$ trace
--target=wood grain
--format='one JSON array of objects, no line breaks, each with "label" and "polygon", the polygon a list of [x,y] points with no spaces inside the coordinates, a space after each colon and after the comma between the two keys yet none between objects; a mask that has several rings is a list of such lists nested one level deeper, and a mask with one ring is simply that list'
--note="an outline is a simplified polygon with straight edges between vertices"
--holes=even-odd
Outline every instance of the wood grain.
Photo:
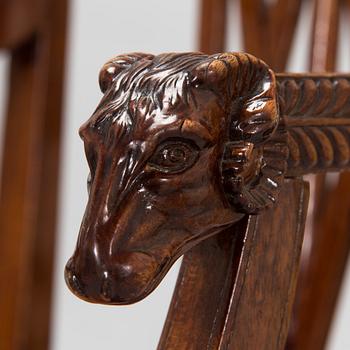
[{"label": "wood grain", "polygon": [[206,240],[193,249],[184,256],[167,318],[157,350],[196,349],[218,349],[225,323],[225,317],[234,287],[236,273],[239,263],[243,241],[247,227],[247,219],[244,219],[234,227]]},{"label": "wood grain", "polygon": [[[276,76],[264,62],[249,54],[232,52],[210,55],[189,52],[154,55],[139,53],[122,54],[113,58],[104,65],[100,73],[100,84],[104,96],[94,113],[79,130],[84,142],[91,175],[89,182],[89,200],[79,234],[76,250],[66,265],[66,281],[72,292],[82,299],[97,303],[121,305],[135,302],[144,298],[157,286],[176,259],[197,244],[238,221],[245,214],[256,214],[279,202],[278,195],[285,176],[294,177],[309,173],[343,170],[350,166],[350,137],[345,133],[350,125],[349,104],[349,75],[281,74]],[[148,142],[141,147],[135,132]],[[190,130],[197,139],[189,138],[183,130]],[[133,272],[127,275],[121,272],[126,269]],[[164,121],[156,117],[159,113],[163,114]],[[157,134],[161,131],[163,136],[160,142]],[[197,191],[192,195],[194,183]],[[169,234],[174,229],[178,234]],[[174,129],[176,123],[182,126]]]},{"label": "wood grain", "polygon": [[313,24],[312,39],[310,51],[310,67],[312,71],[317,72],[334,71],[335,69],[337,52],[340,8],[341,2],[340,0],[316,0],[314,4]]},{"label": "wood grain", "polygon": [[[189,349],[218,349],[223,350],[244,349],[283,350],[287,334],[299,263],[299,257],[302,241],[308,194],[307,187],[302,181],[289,181],[282,190],[280,205],[246,221],[242,221],[233,231],[220,234],[203,243],[187,254],[183,262],[163,333],[158,348],[170,350]],[[217,248],[221,241],[221,249]],[[218,267],[213,271],[213,266]]]},{"label": "wood grain", "polygon": [[279,72],[284,71],[287,62],[293,39],[293,37],[301,7],[301,0],[280,0],[274,1],[248,0],[241,0],[241,12],[244,41],[244,50],[266,61],[275,71]]},{"label": "wood grain", "polygon": [[[16,46],[11,48],[11,58],[9,96],[6,121],[0,204],[0,278],[1,282],[0,293],[0,348],[11,350],[47,350],[49,338],[52,274],[56,221],[58,170],[64,59],[66,12],[66,1],[46,1],[38,14],[40,20],[33,35],[29,39],[25,36],[19,41],[15,40]],[[15,21],[21,21],[21,14]]]},{"label": "wood grain", "polygon": [[226,16],[226,10],[227,0],[201,0],[200,26],[201,30],[199,36],[199,50],[204,53],[211,54],[219,52],[223,52],[225,50],[226,30],[226,25],[227,21]]},{"label": "wood grain", "polygon": [[[87,159],[90,166],[89,198],[75,251],[66,266],[66,283],[75,295],[91,302],[118,305],[128,304],[141,300],[154,290],[177,258],[195,245],[238,221],[247,213],[258,212],[274,202],[276,193],[283,181],[286,153],[282,152],[281,169],[276,164],[276,156],[265,154],[266,142],[274,135],[279,120],[275,78],[273,72],[259,59],[243,53],[226,53],[211,55],[195,53],[171,53],[156,55],[133,53],[116,56],[104,65],[100,74],[100,84],[104,96],[94,113],[80,129],[80,134],[84,141]],[[147,141],[141,145],[135,132]],[[235,114],[228,114],[234,108]]]}]

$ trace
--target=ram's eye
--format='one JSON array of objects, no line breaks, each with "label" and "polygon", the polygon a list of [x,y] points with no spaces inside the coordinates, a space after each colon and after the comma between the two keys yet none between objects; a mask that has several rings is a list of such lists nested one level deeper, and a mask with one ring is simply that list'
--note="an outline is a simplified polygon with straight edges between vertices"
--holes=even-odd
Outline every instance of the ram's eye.
[{"label": "ram's eye", "polygon": [[176,173],[181,172],[191,167],[195,162],[197,160],[199,151],[197,146],[193,142],[187,141],[172,140],[161,144],[157,149],[149,161],[149,165],[153,168],[166,173]]}]

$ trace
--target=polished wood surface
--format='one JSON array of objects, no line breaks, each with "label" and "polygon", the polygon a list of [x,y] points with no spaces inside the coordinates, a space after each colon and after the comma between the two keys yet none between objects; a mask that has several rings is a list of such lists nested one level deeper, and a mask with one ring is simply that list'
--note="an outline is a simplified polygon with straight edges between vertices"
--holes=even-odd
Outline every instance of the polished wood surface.
[{"label": "polished wood surface", "polygon": [[277,75],[280,103],[280,112],[283,117],[284,125],[288,134],[288,142],[289,154],[287,175],[292,176],[304,175],[308,173],[313,173],[343,169],[348,167],[350,148],[348,136],[350,116],[350,76],[333,74],[311,74],[307,75],[299,74]]},{"label": "polished wood surface", "polygon": [[[336,59],[337,55],[340,8],[342,2],[339,0],[316,0],[314,4],[313,15],[313,22],[312,38],[310,52],[310,69],[315,72],[334,71],[336,67]],[[347,10],[343,7],[344,10]]]},{"label": "polished wood surface", "polygon": [[39,0],[4,0],[0,2],[0,48],[14,49],[22,44],[30,38],[34,36],[40,25],[40,18],[42,15],[41,11],[43,11]]},{"label": "polished wood surface", "polygon": [[[308,193],[307,186],[298,178],[303,175],[348,169],[350,161],[350,75],[324,74],[334,69],[340,1],[315,0],[313,35],[311,45],[311,68],[315,74],[274,74],[260,59],[276,71],[285,70],[302,1],[246,0],[241,2],[245,50],[259,57],[233,53],[210,56],[198,54],[155,56],[141,53],[117,56],[104,66],[100,75],[100,86],[105,95],[94,115],[81,129],[91,173],[88,185],[90,196],[76,251],[67,265],[66,279],[73,292],[85,300],[107,304],[128,304],[142,299],[156,287],[175,260],[186,253],[158,349],[284,349],[294,297]],[[11,51],[10,97],[7,114],[5,149],[0,202],[1,259],[0,318],[0,349],[47,349],[55,218],[66,3],[16,0],[0,3],[0,46]],[[350,246],[348,211],[349,175],[345,173],[339,176],[319,174],[312,193],[315,201],[311,226],[307,230],[292,322],[287,345],[287,349],[320,350],[324,348]],[[202,0],[200,50],[209,54],[225,51],[227,1]]]},{"label": "polished wood surface", "polygon": [[243,44],[246,51],[268,62],[269,66],[277,72],[281,72],[285,70],[290,51],[297,20],[300,13],[301,0],[281,0],[273,1],[251,0],[240,0],[243,35]]},{"label": "polished wood surface", "polygon": [[[9,97],[6,114],[0,205],[0,259],[1,263],[0,276],[1,283],[0,292],[0,348],[8,350],[42,350],[47,349],[49,341],[52,271],[55,237],[59,148],[63,75],[64,50],[65,44],[66,2],[50,0],[43,3],[16,1],[1,2],[6,11],[0,14],[6,19],[2,22],[1,45],[10,51],[11,56],[9,86]],[[37,20],[33,26],[32,13]]]},{"label": "polished wood surface", "polygon": [[[349,226],[346,214],[350,205],[347,198],[348,189],[346,185],[348,181],[348,174],[344,173],[339,176],[332,174],[321,174],[316,177],[306,179],[311,181],[311,205],[301,261],[302,265],[299,279],[294,311],[287,349],[324,349],[342,279],[349,249]],[[282,12],[291,5],[284,1],[273,2],[253,1],[242,1],[242,16],[244,32],[244,42],[246,50],[265,59],[276,70],[276,60],[280,71],[285,70],[287,62],[289,49],[293,39],[292,33],[295,27],[297,11],[300,2],[293,2],[294,10],[289,9],[290,15]],[[313,5],[313,26],[311,36],[310,59],[310,69],[316,73],[335,70],[338,36],[339,15],[341,11],[348,11],[340,1],[316,0]],[[313,164],[317,164],[316,160],[318,151],[315,147],[314,141],[323,146],[324,152],[328,152],[330,158],[341,157],[341,150],[334,152],[332,144],[334,129],[325,127],[315,134],[310,127],[308,131],[297,128],[290,133],[291,140],[295,145],[295,152],[307,151]],[[327,92],[333,83],[322,81],[320,86],[314,88],[314,92],[320,94],[318,106],[325,107],[321,98],[326,98]],[[274,26],[270,16],[269,8],[277,9],[279,4],[283,6],[277,15],[280,21],[279,26]],[[346,152],[348,145],[346,139],[348,126],[344,125],[340,129],[340,138],[346,141],[341,148]],[[265,41],[268,36],[268,30],[285,44],[284,48],[275,40],[271,39],[267,42],[272,44],[272,51]],[[344,96],[348,96],[348,82],[344,81],[338,86],[344,90]],[[334,218],[342,215],[340,220],[335,223]],[[340,206],[345,213],[339,215]],[[254,11],[257,7],[261,11]]]},{"label": "polished wood surface", "polygon": [[[307,186],[298,177],[306,174],[342,170],[349,167],[349,104],[350,79],[348,75],[324,74],[324,70],[334,70],[339,2],[334,0],[320,0],[316,2],[312,45],[311,65],[316,74],[274,74],[261,60],[242,54],[226,54],[207,63],[192,62],[189,76],[185,60],[168,55],[168,66],[174,61],[172,81],[163,65],[167,58],[141,54],[123,55],[109,61],[101,71],[100,86],[105,95],[95,115],[81,129],[92,175],[88,183],[90,198],[76,252],[67,266],[66,277],[71,290],[85,300],[109,304],[125,304],[140,300],[155,288],[173,262],[185,252],[185,258],[158,349],[283,349],[287,334],[296,281],[307,199]],[[47,349],[55,208],[62,72],[64,41],[65,3],[15,0],[0,3],[0,45],[12,53],[10,95],[6,132],[3,178],[1,190],[1,253],[4,260],[0,278],[10,282],[0,292],[1,320],[0,347],[11,349]],[[318,176],[313,226],[311,230],[312,252],[305,252],[288,349],[323,349],[350,244],[348,232],[348,175],[338,177]],[[287,62],[302,1],[265,1],[249,0],[241,2],[245,49],[264,60],[276,71],[284,71]],[[225,51],[227,2],[202,0],[201,51],[212,53]],[[168,129],[167,118],[182,122],[180,129]],[[157,60],[161,69],[153,73],[148,63]],[[135,83],[144,68],[147,72],[142,84]],[[335,226],[333,217],[341,215]],[[112,153],[117,144],[120,151]]]},{"label": "polished wood surface", "polygon": [[84,141],[91,174],[90,196],[75,253],[66,268],[67,283],[74,293],[89,301],[110,304],[128,304],[144,298],[157,286],[176,259],[201,241],[217,233],[241,219],[245,213],[254,213],[273,203],[283,177],[286,161],[282,146],[280,167],[271,157],[267,140],[281,132],[276,129],[279,122],[275,76],[263,62],[248,54],[226,53],[210,56],[199,53],[172,53],[155,56],[133,53],[115,57],[103,67],[100,76],[100,83],[104,96],[92,117],[81,127],[80,133]]},{"label": "polished wood surface", "polygon": [[240,259],[242,246],[246,233],[248,222],[246,217],[231,228],[204,241],[185,254],[181,267],[171,303],[158,347],[159,350],[168,349],[217,349],[222,339],[226,316],[233,290]]},{"label": "polished wood surface", "polygon": [[301,247],[308,195],[308,186],[301,181],[289,180],[283,188],[281,195],[283,199],[279,205],[266,211],[260,215],[246,218],[232,228],[205,241],[192,250],[185,256],[158,349],[260,349],[265,350],[283,349],[287,335],[295,288]]},{"label": "polished wood surface", "polygon": [[199,45],[201,51],[206,53],[211,54],[224,51],[225,47],[226,36],[227,10],[227,0],[202,0],[200,4],[201,8],[200,18]]},{"label": "polished wood surface", "polygon": [[[249,54],[228,52],[223,54],[175,53],[157,55],[134,53],[116,56],[105,64],[100,73],[100,86],[104,95],[95,112],[80,129],[90,169],[88,185],[89,199],[75,252],[66,267],[66,280],[69,287],[79,298],[95,303],[119,305],[134,303],[144,298],[156,287],[179,256],[186,253],[159,349],[203,348],[216,349],[256,348],[259,343],[262,349],[282,349],[286,341],[294,297],[308,196],[303,183],[298,180],[283,180],[311,173],[345,170],[350,164],[350,138],[348,132],[350,121],[350,76],[345,74],[276,74],[263,62]],[[254,214],[248,221],[246,214]],[[193,333],[185,335],[189,328]]]}]

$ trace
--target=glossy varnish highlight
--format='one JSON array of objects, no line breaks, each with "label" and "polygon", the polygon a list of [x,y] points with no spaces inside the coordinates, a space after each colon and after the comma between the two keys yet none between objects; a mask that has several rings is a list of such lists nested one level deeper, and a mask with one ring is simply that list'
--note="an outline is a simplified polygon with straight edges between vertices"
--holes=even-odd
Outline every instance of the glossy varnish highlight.
[{"label": "glossy varnish highlight", "polygon": [[230,227],[246,214],[256,214],[275,203],[284,177],[299,176],[307,173],[341,169],[350,166],[350,142],[340,130],[347,130],[350,124],[349,103],[347,96],[349,75],[280,75],[276,77],[264,62],[248,54],[228,53],[209,55],[198,53],[173,53],[154,56],[149,54],[133,53],[118,56],[106,63],[100,74],[100,85],[104,95],[94,114],[80,129],[90,168],[88,184],[89,198],[76,249],[66,268],[66,281],[76,295],[88,301],[107,304],[126,304],[135,302],[147,296],[158,284],[176,259],[198,243]]},{"label": "glossy varnish highlight", "polygon": [[[197,243],[236,223],[246,212],[255,212],[273,203],[285,169],[285,152],[281,152],[281,163],[273,168],[263,147],[276,132],[279,119],[274,74],[263,62],[250,55],[230,53],[209,56],[200,53],[166,54],[155,56],[137,53],[115,57],[104,66],[100,75],[100,86],[105,95],[92,117],[82,126],[80,133],[84,141],[90,169],[89,191],[90,195],[76,250],[66,269],[66,279],[73,292],[88,301],[112,304],[132,303],[144,297],[153,290],[176,259]],[[281,150],[285,138],[281,133]]]}]

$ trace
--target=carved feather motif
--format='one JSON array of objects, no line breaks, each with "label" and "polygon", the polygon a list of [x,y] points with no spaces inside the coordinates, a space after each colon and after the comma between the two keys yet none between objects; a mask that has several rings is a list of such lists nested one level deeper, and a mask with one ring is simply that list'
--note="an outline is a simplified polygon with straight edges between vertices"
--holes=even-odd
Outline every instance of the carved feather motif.
[{"label": "carved feather motif", "polygon": [[277,84],[281,114],[284,125],[287,131],[288,146],[289,150],[287,176],[294,176],[325,171],[339,170],[350,166],[350,76],[330,75],[312,75],[304,76],[295,74],[291,75],[277,75]]}]

